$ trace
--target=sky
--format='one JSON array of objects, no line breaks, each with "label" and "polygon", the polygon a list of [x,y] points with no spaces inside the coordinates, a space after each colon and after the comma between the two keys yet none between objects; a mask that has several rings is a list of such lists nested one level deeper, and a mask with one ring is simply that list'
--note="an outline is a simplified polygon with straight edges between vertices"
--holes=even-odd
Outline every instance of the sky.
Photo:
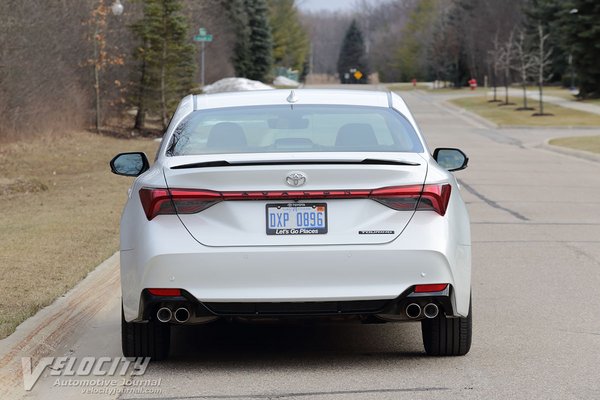
[{"label": "sky", "polygon": [[[324,10],[333,11],[339,11],[341,12],[352,11],[357,1],[355,0],[296,0],[296,3],[300,10],[305,11],[320,11]],[[376,3],[390,0],[367,0],[372,3]]]}]

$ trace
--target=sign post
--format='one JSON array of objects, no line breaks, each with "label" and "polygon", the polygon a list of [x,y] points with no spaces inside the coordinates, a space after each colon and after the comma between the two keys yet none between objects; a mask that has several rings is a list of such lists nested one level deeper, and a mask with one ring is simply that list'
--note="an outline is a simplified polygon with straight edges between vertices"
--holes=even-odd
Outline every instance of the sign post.
[{"label": "sign post", "polygon": [[206,28],[200,28],[198,35],[193,36],[193,40],[201,43],[201,86],[204,87],[205,83],[205,42],[212,42],[213,38],[213,34],[207,34]]}]

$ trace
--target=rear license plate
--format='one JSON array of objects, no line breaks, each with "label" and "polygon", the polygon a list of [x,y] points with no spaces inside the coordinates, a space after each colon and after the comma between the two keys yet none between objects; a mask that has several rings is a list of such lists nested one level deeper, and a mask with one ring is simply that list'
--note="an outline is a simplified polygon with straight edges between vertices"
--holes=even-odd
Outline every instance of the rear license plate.
[{"label": "rear license plate", "polygon": [[266,231],[267,235],[296,235],[327,234],[327,203],[289,203],[287,204],[266,204]]}]

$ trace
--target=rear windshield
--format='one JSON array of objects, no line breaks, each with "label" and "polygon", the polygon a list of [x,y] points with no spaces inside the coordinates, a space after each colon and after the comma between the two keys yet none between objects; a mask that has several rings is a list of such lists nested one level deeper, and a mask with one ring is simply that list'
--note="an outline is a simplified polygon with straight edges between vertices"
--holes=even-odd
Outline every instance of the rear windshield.
[{"label": "rear windshield", "polygon": [[177,127],[167,150],[168,156],[226,153],[308,152],[422,152],[423,148],[418,137],[411,124],[399,113],[391,109],[377,107],[308,105],[278,105],[272,106],[226,108],[195,111],[186,117]]}]

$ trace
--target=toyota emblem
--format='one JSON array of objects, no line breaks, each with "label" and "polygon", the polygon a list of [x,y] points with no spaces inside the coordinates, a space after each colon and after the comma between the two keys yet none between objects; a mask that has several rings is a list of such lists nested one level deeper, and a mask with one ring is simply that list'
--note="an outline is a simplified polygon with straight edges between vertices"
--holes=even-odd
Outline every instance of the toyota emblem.
[{"label": "toyota emblem", "polygon": [[286,179],[286,183],[290,186],[296,187],[304,185],[306,182],[306,176],[301,172],[292,172],[287,175]]}]

